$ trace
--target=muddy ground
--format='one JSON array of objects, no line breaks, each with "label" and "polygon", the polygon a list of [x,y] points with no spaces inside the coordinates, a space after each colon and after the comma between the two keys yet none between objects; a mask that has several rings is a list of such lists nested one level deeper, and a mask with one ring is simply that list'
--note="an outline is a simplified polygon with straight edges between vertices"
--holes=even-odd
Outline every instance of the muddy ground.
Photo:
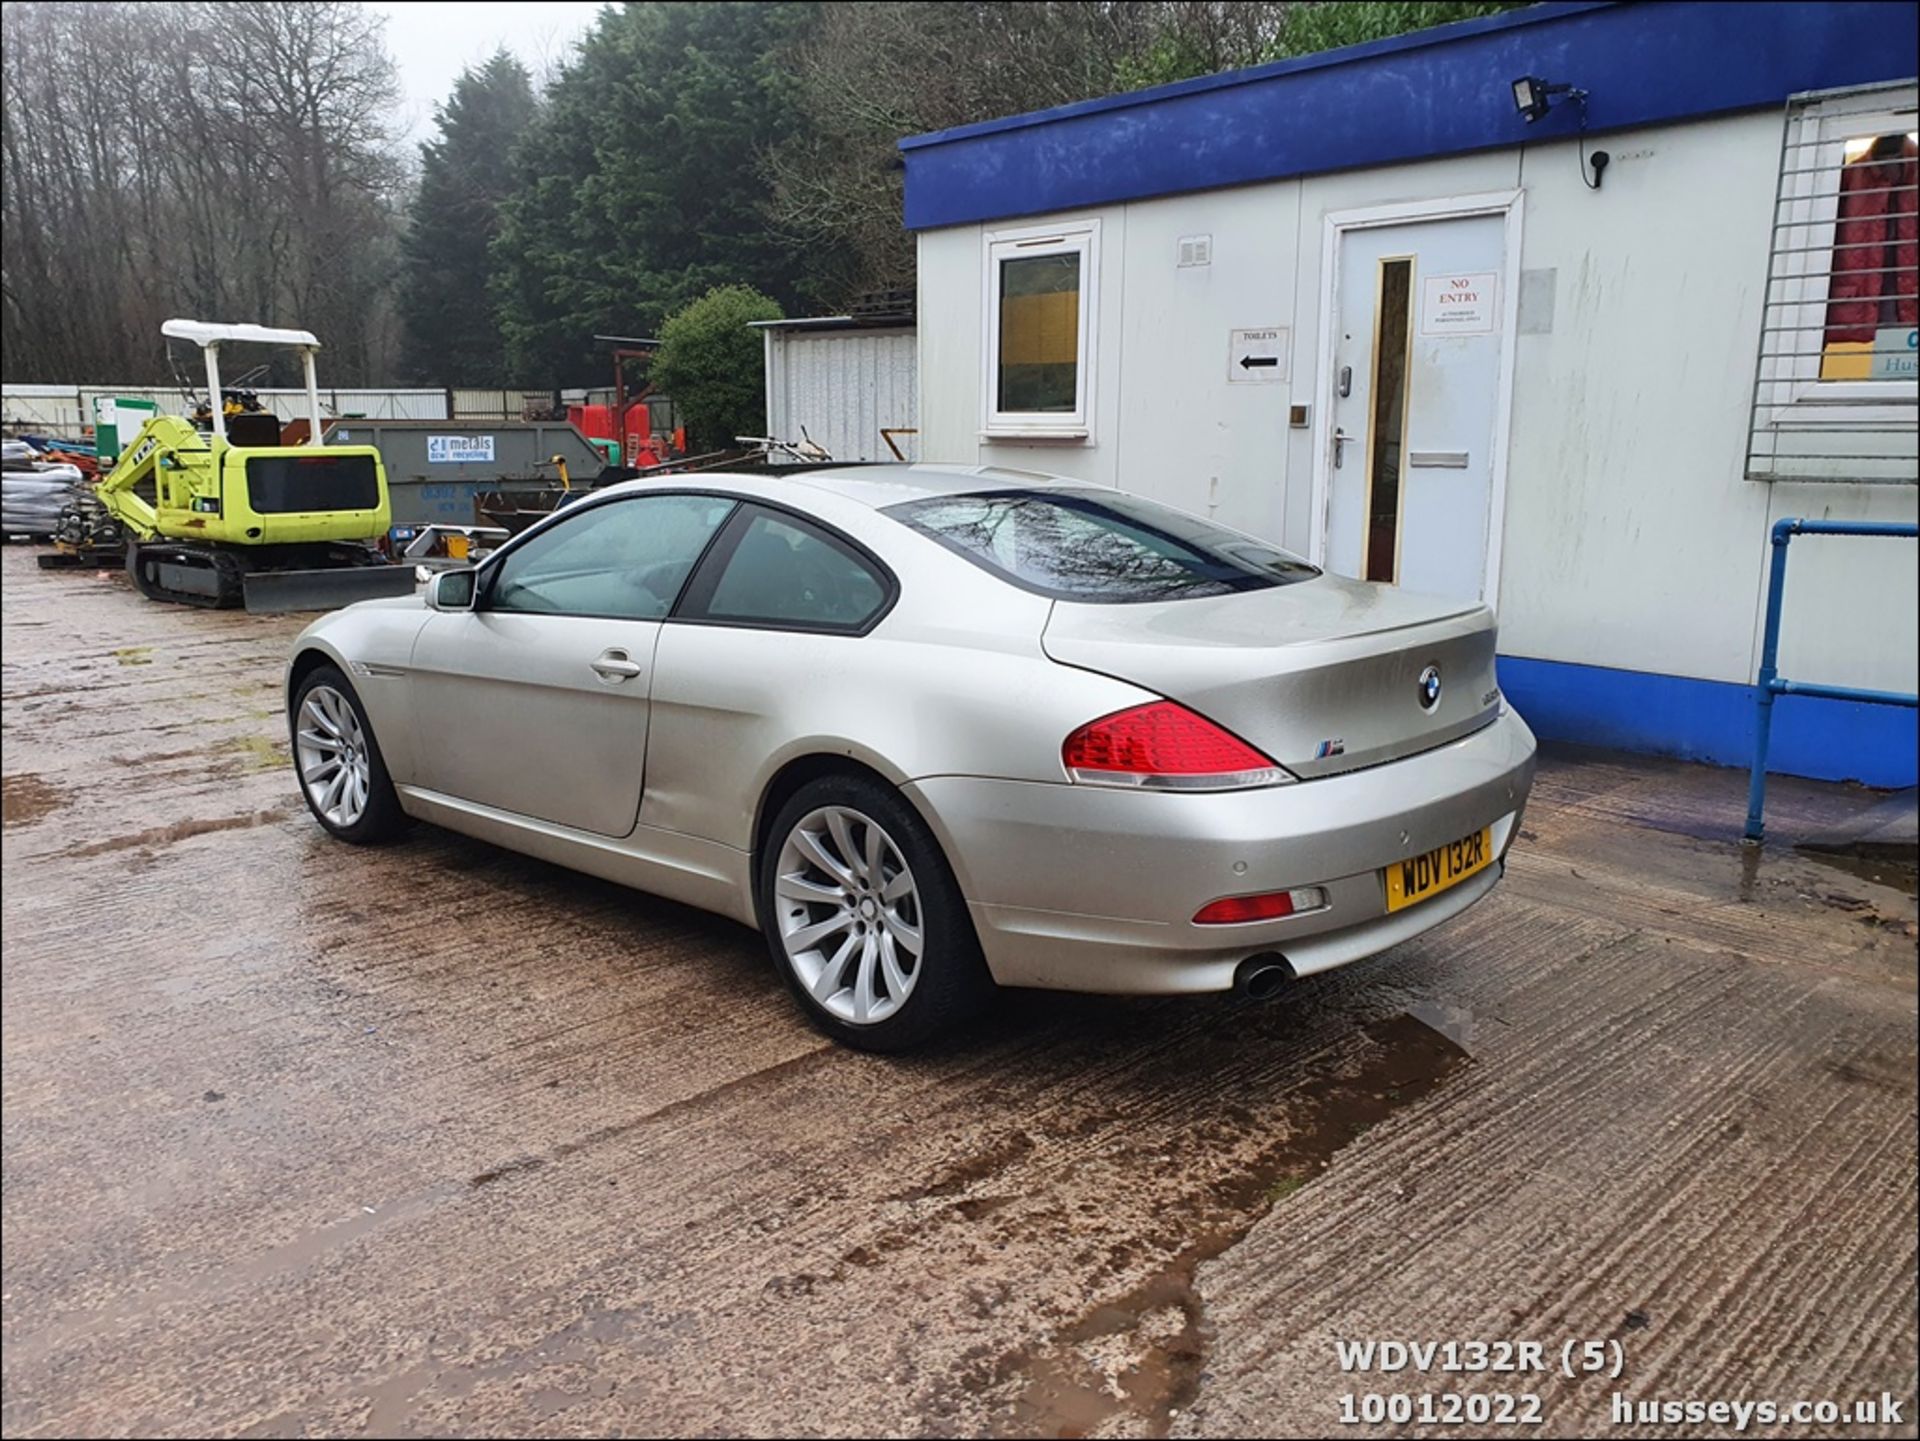
[{"label": "muddy ground", "polygon": [[[1610,1399],[1904,1400],[1903,1420],[1833,1434],[1916,1434],[1916,1003],[1911,861],[1812,859],[1788,842],[1861,816],[1881,798],[1852,788],[1777,782],[1765,854],[1741,850],[1742,775],[1602,754],[1549,753],[1505,884],[1461,920],[1386,956],[1303,984],[1275,1005],[1011,995],[985,1024],[927,1056],[889,1061],[834,1048],[807,1027],[776,983],[757,937],[727,923],[424,827],[398,847],[362,852],[328,841],[302,810],[286,758],[279,667],[299,622],[147,604],[112,576],[40,574],[24,548],[4,552],[4,1424],[7,1435],[653,1433],[1374,1434],[1340,1422],[1343,1395],[1538,1396],[1545,1436],[1605,1428]],[[1538,1340],[1550,1374],[1345,1376],[1338,1340]],[[1625,1375],[1568,1380],[1556,1371],[1564,1341],[1619,1341]]]}]

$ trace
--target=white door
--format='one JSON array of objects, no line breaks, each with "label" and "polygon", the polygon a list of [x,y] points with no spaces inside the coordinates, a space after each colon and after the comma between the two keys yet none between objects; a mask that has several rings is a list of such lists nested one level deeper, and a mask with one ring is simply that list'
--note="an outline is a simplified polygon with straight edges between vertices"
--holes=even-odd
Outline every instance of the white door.
[{"label": "white door", "polygon": [[1341,230],[1333,356],[1333,442],[1329,457],[1325,565],[1337,573],[1463,599],[1484,599],[1491,590],[1488,562],[1505,303],[1504,216],[1486,215]]}]

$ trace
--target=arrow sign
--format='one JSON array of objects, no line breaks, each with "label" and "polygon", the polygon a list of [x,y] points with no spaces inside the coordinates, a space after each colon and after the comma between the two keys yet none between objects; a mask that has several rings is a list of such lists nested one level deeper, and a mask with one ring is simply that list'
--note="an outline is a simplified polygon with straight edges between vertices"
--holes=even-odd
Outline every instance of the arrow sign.
[{"label": "arrow sign", "polygon": [[1226,376],[1230,384],[1266,384],[1284,382],[1288,379],[1290,329],[1283,326],[1230,329]]}]

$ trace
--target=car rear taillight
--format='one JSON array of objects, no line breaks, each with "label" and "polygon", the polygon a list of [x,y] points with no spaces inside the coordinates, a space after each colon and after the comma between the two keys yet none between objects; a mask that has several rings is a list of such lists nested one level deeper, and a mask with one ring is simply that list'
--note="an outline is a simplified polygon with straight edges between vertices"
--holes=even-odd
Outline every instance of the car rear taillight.
[{"label": "car rear taillight", "polygon": [[1102,717],[1075,730],[1063,743],[1062,762],[1076,782],[1159,789],[1208,790],[1258,787],[1291,781],[1293,777],[1267,756],[1210,721],[1173,701],[1157,701]]},{"label": "car rear taillight", "polygon": [[1208,925],[1237,924],[1278,918],[1323,908],[1327,903],[1324,888],[1304,887],[1285,891],[1223,898],[1202,907],[1193,918],[1193,924]]}]

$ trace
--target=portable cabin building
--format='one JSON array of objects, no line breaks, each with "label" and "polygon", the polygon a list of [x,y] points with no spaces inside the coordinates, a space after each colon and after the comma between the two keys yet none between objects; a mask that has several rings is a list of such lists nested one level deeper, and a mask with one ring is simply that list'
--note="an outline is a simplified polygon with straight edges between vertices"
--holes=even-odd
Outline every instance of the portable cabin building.
[{"label": "portable cabin building", "polygon": [[[1749,758],[1772,523],[1790,516],[1913,522],[1916,512],[1915,5],[1680,3],[1548,3],[1390,40],[903,140],[906,222],[918,237],[918,424],[922,457],[1059,473],[1148,495],[1276,541],[1334,571],[1495,603],[1501,619],[1501,685],[1542,735],[1744,765]],[[1796,680],[1914,692],[1919,602],[1914,542],[1817,537],[1793,547],[1780,668]],[[1791,773],[1911,786],[1917,746],[1913,710],[1789,696],[1774,719],[1774,767]]]}]

